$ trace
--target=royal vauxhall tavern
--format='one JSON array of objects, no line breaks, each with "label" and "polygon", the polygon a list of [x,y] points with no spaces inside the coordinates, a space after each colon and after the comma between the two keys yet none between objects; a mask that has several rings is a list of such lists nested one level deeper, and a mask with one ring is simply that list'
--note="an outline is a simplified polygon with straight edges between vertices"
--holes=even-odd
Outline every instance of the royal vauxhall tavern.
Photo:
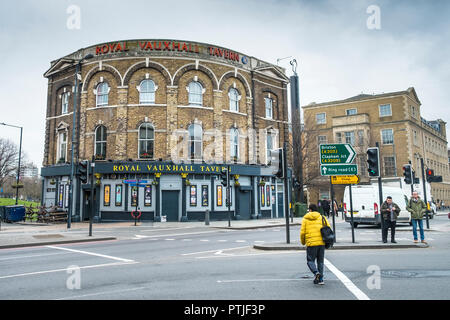
[{"label": "royal vauxhall tavern", "polygon": [[[283,217],[284,182],[275,176],[269,164],[269,150],[280,148],[291,139],[288,116],[287,89],[289,81],[284,69],[236,51],[209,44],[175,40],[127,40],[89,46],[53,61],[44,76],[48,79],[48,94],[43,167],[41,171],[44,180],[42,202],[47,206],[55,205],[65,210],[72,204],[72,221],[87,221],[92,206],[96,221],[131,220],[131,211],[138,209],[141,213],[140,219],[146,221],[196,221],[204,219],[207,209],[211,220],[226,220],[230,211],[232,219],[251,219]],[[224,168],[229,168],[231,191],[229,209],[226,200],[226,189],[220,178]],[[94,178],[81,179],[80,166],[89,160],[89,171]],[[288,164],[292,168],[292,150],[288,155]]]}]

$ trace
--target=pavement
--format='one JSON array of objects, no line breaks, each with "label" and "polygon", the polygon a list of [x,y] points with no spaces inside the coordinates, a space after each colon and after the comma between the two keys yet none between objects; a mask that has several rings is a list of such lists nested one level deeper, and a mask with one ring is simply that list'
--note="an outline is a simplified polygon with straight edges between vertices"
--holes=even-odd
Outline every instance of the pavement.
[{"label": "pavement", "polygon": [[[139,227],[151,228],[155,230],[184,227],[225,229],[236,230],[240,230],[277,227],[285,227],[286,223],[286,218],[274,219],[238,220],[231,220],[231,226],[229,227],[228,220],[216,221],[210,221],[210,225],[205,225],[205,222],[198,221],[184,222],[138,222],[136,226],[134,225],[134,221],[120,222],[107,222],[93,223],[93,236],[89,236],[89,222],[73,222],[69,230],[66,223],[48,224],[23,222],[9,223],[1,222],[0,237],[0,249],[57,244],[84,242],[118,240],[114,232],[115,229],[127,230],[131,227]],[[415,244],[410,241],[400,241],[396,244],[389,243],[385,244],[380,241],[367,240],[353,243],[351,241],[337,242],[331,250],[348,249],[375,249],[398,248],[426,248],[429,246],[421,243]],[[291,244],[283,243],[267,243],[254,245],[254,249],[267,250],[303,250],[306,248],[300,244],[296,236]],[[301,226],[302,218],[290,218],[289,221],[290,226]],[[450,231],[450,223],[445,225],[445,230],[441,230],[433,228],[426,231]],[[412,231],[412,227],[398,227],[396,231]],[[105,230],[100,232],[107,236],[98,235],[97,230]],[[346,223],[337,218],[336,223]]]}]

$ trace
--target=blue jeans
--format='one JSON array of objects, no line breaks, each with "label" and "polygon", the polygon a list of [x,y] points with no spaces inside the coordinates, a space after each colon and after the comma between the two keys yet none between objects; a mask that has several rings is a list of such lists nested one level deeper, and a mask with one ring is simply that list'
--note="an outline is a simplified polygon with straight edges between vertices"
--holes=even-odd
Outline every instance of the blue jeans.
[{"label": "blue jeans", "polygon": [[424,235],[423,220],[421,219],[411,219],[412,223],[413,231],[414,240],[418,240],[417,233],[417,224],[419,224],[420,234],[420,235],[422,242],[425,238]]}]

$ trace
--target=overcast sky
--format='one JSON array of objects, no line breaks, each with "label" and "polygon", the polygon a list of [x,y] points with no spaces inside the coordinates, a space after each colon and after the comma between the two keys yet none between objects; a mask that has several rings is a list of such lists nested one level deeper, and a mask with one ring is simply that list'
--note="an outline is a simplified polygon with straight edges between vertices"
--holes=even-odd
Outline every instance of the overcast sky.
[{"label": "overcast sky", "polygon": [[[39,168],[42,164],[44,147],[47,82],[43,75],[52,61],[86,46],[116,40],[165,38],[204,42],[228,48],[276,64],[278,58],[291,57],[278,63],[286,68],[289,77],[292,73],[289,61],[294,58],[299,62],[297,71],[300,77],[300,100],[303,105],[347,98],[362,93],[379,93],[404,90],[414,87],[422,104],[422,116],[428,120],[441,119],[449,123],[450,79],[450,1],[428,0],[419,1],[409,0],[295,0],[289,1],[251,0],[160,1],[120,0],[99,1],[69,0],[23,0],[1,2],[0,19],[0,121],[24,127],[23,150]],[[11,139],[18,144],[21,130],[0,126],[0,137]],[[80,9],[80,28],[68,28],[67,22],[73,22],[73,12],[66,12],[72,4]],[[373,6],[380,9],[379,16],[372,10]]]}]

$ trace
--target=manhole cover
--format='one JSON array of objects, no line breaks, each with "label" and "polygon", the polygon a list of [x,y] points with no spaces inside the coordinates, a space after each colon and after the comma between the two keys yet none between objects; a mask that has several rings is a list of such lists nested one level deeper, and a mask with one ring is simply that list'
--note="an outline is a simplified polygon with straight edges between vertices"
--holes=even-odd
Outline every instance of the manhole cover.
[{"label": "manhole cover", "polygon": [[59,234],[46,234],[44,235],[34,235],[33,237],[37,239],[41,239],[58,238],[63,238],[63,236]]},{"label": "manhole cover", "polygon": [[381,275],[385,277],[392,278],[411,278],[419,276],[417,272],[405,271],[395,271],[392,270],[388,271],[381,271]]}]

